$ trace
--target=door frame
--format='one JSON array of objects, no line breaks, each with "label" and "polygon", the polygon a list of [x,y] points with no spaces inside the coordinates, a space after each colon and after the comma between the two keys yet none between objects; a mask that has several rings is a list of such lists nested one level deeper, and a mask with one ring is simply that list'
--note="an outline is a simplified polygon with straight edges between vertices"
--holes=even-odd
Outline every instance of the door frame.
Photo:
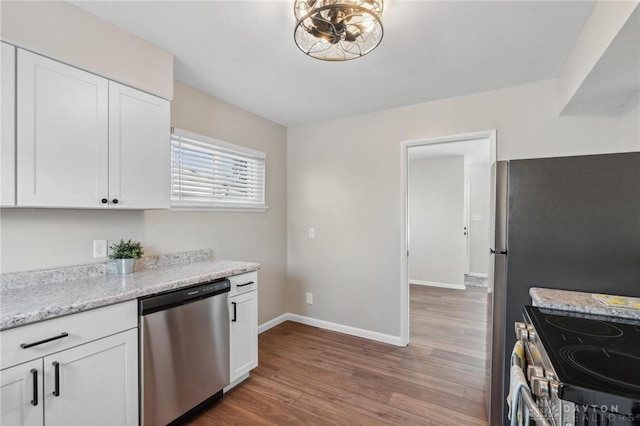
[{"label": "door frame", "polygon": [[464,184],[463,197],[464,195],[463,208],[463,219],[464,233],[463,237],[464,263],[464,274],[467,275],[470,273],[470,212],[471,208],[470,203],[471,182],[465,179]]},{"label": "door frame", "polygon": [[409,342],[409,327],[410,323],[409,318],[409,292],[408,259],[409,241],[408,216],[409,212],[408,205],[408,148],[416,146],[447,143],[478,139],[489,139],[490,157],[490,164],[492,165],[496,162],[497,156],[497,132],[494,128],[493,130],[480,131],[476,132],[404,141],[401,144],[401,231],[401,257],[400,261],[401,269],[400,275],[401,279],[401,307],[400,312],[401,316],[400,325],[401,325],[400,334],[401,345],[406,346]]}]

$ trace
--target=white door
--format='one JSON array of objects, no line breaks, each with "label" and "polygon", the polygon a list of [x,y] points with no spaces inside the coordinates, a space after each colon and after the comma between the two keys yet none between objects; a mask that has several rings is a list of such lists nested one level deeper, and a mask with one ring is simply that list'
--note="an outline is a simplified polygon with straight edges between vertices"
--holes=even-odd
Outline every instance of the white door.
[{"label": "white door", "polygon": [[469,218],[470,206],[470,181],[464,181],[464,191],[463,214],[463,248],[464,270],[464,274],[469,274],[470,270],[470,239],[469,235],[470,231],[470,222]]},{"label": "white door", "polygon": [[43,393],[43,360],[39,359],[0,371],[0,424],[4,426],[43,426],[43,408],[44,402],[42,397]]},{"label": "white door", "polygon": [[231,382],[232,382],[258,365],[258,350],[257,343],[258,339],[257,320],[257,291],[252,291],[229,298],[231,319],[230,326],[230,346]]},{"label": "white door", "polygon": [[23,206],[107,208],[107,204],[102,202],[108,195],[108,80],[18,48],[17,78],[17,205]]},{"label": "white door", "polygon": [[[138,424],[138,385],[137,328],[88,343],[44,358],[45,376],[45,417],[48,425],[80,426],[101,425],[107,426],[116,425],[129,425],[133,426]],[[58,377],[56,381],[56,370]]]},{"label": "white door", "polygon": [[1,103],[1,109],[0,126],[1,130],[0,139],[0,163],[1,173],[0,206],[15,206],[15,104],[15,51],[15,47],[6,43],[0,43],[1,65],[0,95]]},{"label": "white door", "polygon": [[135,209],[170,208],[170,105],[168,101],[117,83],[109,82],[109,188],[110,208]]}]

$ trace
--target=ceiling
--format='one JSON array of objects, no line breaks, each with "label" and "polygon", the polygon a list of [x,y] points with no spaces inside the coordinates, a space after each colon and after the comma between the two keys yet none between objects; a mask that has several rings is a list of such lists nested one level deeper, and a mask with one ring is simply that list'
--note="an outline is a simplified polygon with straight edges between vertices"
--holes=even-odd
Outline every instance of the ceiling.
[{"label": "ceiling", "polygon": [[293,40],[294,25],[293,0],[259,1],[75,1],[75,5],[158,46],[175,54],[175,78],[221,99],[288,127],[522,84],[557,77],[594,5],[594,1],[426,1],[386,0],[383,16],[384,37],[379,47],[367,56],[347,62],[326,62],[311,58],[299,51]]},{"label": "ceiling", "polygon": [[490,142],[488,138],[480,139],[468,140],[457,142],[451,142],[410,146],[408,150],[408,155],[410,160],[430,158],[430,159],[457,156],[464,156],[464,164],[473,164],[490,166]]}]

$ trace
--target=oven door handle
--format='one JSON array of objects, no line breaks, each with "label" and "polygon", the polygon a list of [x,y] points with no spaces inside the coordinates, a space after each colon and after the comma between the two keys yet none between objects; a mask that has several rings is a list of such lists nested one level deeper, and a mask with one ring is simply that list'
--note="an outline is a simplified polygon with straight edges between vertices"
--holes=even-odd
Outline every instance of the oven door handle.
[{"label": "oven door handle", "polygon": [[[530,389],[523,387],[520,391],[520,397],[522,402],[528,410],[530,414],[530,418],[538,425],[543,426],[552,426],[546,419],[544,415],[536,403],[531,393]],[[511,360],[511,366],[517,365],[520,369],[524,367],[520,365],[518,357],[513,356]],[[531,348],[526,345],[528,350]]]},{"label": "oven door handle", "polygon": [[543,426],[552,426],[546,419],[544,415],[534,400],[529,390],[523,388],[520,393],[523,402],[525,406],[528,410],[530,414],[530,418],[538,425]]}]

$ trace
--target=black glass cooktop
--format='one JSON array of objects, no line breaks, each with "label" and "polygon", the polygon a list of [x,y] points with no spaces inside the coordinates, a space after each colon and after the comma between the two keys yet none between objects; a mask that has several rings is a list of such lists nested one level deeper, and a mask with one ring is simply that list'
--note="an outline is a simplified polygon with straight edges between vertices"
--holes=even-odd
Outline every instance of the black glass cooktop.
[{"label": "black glass cooktop", "polygon": [[526,318],[535,328],[557,376],[560,383],[559,398],[583,404],[622,404],[621,410],[640,413],[640,321],[629,320],[613,317],[596,316],[580,313],[525,306]]}]

